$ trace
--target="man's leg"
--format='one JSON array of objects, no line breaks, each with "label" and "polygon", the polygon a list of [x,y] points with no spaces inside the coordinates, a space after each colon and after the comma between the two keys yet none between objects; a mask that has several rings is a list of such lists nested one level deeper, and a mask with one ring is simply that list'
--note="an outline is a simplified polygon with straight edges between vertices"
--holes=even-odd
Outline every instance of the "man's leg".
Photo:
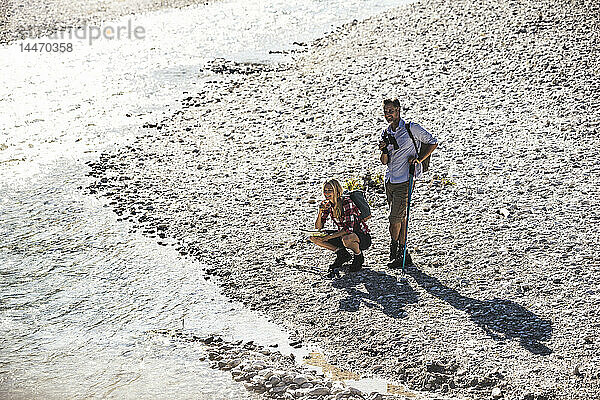
[{"label": "man's leg", "polygon": [[412,264],[412,260],[408,251],[409,250],[404,251],[406,242],[406,237],[407,221],[404,217],[401,226],[400,235],[398,243],[398,249],[397,262],[401,265],[404,258],[406,256],[405,264],[408,265]]},{"label": "man's leg", "polygon": [[402,222],[390,222],[389,230],[390,234],[392,240],[397,241],[402,238],[401,234],[404,230],[405,226],[405,220],[404,218]]},{"label": "man's leg", "polygon": [[404,248],[406,236],[406,218],[402,218],[401,222],[397,224],[399,229],[398,230],[399,236],[398,234],[399,249],[403,250]]},{"label": "man's leg", "polygon": [[389,230],[391,239],[390,246],[389,260],[392,261],[396,258],[398,249],[398,239],[401,225],[397,223],[397,221],[395,218],[396,199],[394,197],[394,193],[395,185],[387,181],[385,184],[386,199],[389,207]]},{"label": "man's leg", "polygon": [[404,253],[406,226],[406,209],[408,193],[408,182],[399,184],[389,185],[388,200],[390,203],[390,210],[389,221],[390,223],[389,230],[391,238],[390,251],[390,262],[387,266],[394,268],[402,264],[402,260]]},{"label": "man's leg", "polygon": [[407,266],[412,264],[412,260],[407,248],[406,249],[407,227],[407,215],[408,211],[409,191],[414,190],[414,180],[412,189],[408,187],[410,186],[408,181],[405,187],[405,191],[403,194],[403,211],[402,226],[400,234],[399,247],[399,252],[402,251],[402,256],[397,258]]},{"label": "man's leg", "polygon": [[391,240],[390,245],[390,253],[389,258],[391,262],[396,258],[398,250],[398,240],[400,233],[402,224],[391,220],[390,219],[389,230]]}]

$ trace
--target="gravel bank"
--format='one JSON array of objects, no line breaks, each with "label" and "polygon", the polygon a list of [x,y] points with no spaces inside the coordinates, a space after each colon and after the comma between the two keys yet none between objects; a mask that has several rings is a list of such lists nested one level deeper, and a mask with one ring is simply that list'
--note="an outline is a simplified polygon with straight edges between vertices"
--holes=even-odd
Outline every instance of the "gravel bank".
[{"label": "gravel bank", "polygon": [[29,37],[37,37],[47,35],[55,31],[84,25],[97,24],[101,22],[117,18],[121,16],[146,12],[166,8],[179,8],[195,4],[207,3],[207,0],[110,0],[106,1],[88,0],[0,0],[0,44],[8,43],[12,41]]},{"label": "gravel bank", "polygon": [[[175,244],[183,256],[194,257],[210,265],[206,278],[216,277],[228,295],[264,312],[302,339],[322,345],[331,364],[365,375],[373,374],[406,382],[410,388],[469,398],[545,399],[591,399],[600,392],[600,318],[596,312],[600,304],[600,237],[596,225],[600,220],[600,157],[597,152],[600,105],[598,4],[590,2],[431,0],[392,10],[368,21],[352,23],[318,41],[293,64],[263,70],[232,67],[208,83],[200,93],[182,93],[182,108],[169,119],[148,125],[147,135],[91,164],[91,193],[107,197],[119,216],[165,245]],[[322,277],[333,256],[310,246],[298,228],[311,228],[323,180],[332,176],[344,180],[379,171],[376,143],[379,129],[384,126],[380,100],[397,95],[405,106],[403,116],[420,123],[440,139],[429,176],[417,188],[409,235],[415,266],[406,277],[385,267],[388,238],[384,197],[372,190],[374,245],[366,254],[367,269],[331,281]]]},{"label": "gravel bank", "polygon": [[[284,355],[271,346],[267,348],[251,342],[229,342],[217,336],[200,337],[188,332],[163,330],[152,332],[152,334],[162,334],[184,342],[200,342],[205,345],[205,352],[199,355],[200,360],[209,362],[212,368],[230,372],[233,379],[237,382],[242,382],[247,390],[256,394],[260,398],[290,399],[299,398],[314,398],[342,400],[383,400],[384,395],[376,392],[366,393],[347,385],[339,379],[345,374],[348,380],[355,377],[352,373],[338,370],[324,362],[319,353],[312,353],[312,357],[305,360],[309,365],[321,367],[322,371],[318,372],[314,369],[310,369],[304,364],[298,365],[293,355]],[[400,387],[395,387],[396,390],[408,395],[416,400],[426,398],[419,394],[405,391]],[[335,380],[326,377],[323,371],[329,371],[334,376]]]}]

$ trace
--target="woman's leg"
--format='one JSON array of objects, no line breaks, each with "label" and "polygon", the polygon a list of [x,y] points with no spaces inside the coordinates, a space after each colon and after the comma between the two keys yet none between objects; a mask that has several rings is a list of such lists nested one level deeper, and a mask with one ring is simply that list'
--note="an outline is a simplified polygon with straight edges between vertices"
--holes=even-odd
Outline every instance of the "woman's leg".
[{"label": "woman's leg", "polygon": [[355,254],[359,254],[361,253],[360,246],[360,242],[359,238],[356,234],[352,233],[341,237],[342,238],[342,242],[345,247],[351,249],[354,253]]},{"label": "woman's leg", "polygon": [[350,248],[354,252],[354,256],[353,261],[349,268],[349,272],[356,272],[361,269],[364,262],[364,257],[361,252],[360,245],[360,240],[359,236],[354,233],[347,235],[342,237],[342,241],[345,247]]},{"label": "woman's leg", "polygon": [[321,247],[328,249],[332,251],[337,251],[338,247],[334,245],[323,239],[323,237],[317,236],[312,236],[309,238],[311,242]]},{"label": "woman's leg", "polygon": [[344,246],[342,239],[338,237],[330,240],[329,242],[322,237],[312,236],[309,240],[319,246],[336,252],[336,259],[333,264],[329,268],[329,276],[332,277],[337,276],[335,271],[343,266],[343,264],[353,258],[348,252]]}]

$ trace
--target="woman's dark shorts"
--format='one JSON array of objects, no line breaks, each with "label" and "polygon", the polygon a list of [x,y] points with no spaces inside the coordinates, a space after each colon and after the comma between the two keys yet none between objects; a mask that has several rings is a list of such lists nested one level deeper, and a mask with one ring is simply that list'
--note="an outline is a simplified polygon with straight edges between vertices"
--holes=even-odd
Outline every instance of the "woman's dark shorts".
[{"label": "woman's dark shorts", "polygon": [[[361,232],[353,232],[358,236],[359,240],[359,247],[361,250],[365,250],[369,248],[372,244],[372,240],[370,234],[365,234]],[[341,236],[327,241],[329,243],[339,248],[341,248],[345,247],[343,244]],[[336,231],[331,232],[332,233]]]}]

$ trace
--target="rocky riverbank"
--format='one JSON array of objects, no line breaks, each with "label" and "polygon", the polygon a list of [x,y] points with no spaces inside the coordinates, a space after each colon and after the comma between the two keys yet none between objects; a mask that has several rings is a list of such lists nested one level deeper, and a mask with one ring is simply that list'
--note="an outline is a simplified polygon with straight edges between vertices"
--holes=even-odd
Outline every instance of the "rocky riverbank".
[{"label": "rocky riverbank", "polygon": [[94,24],[109,20],[115,19],[121,16],[169,8],[179,8],[195,4],[207,3],[207,0],[111,0],[107,1],[89,0],[0,0],[0,44],[8,43],[12,41],[29,37],[39,37],[53,33],[54,31]]},{"label": "rocky riverbank", "polygon": [[[182,107],[169,118],[147,126],[147,134],[91,164],[91,194],[105,196],[118,215],[140,231],[208,265],[206,278],[216,278],[228,295],[268,315],[299,338],[322,345],[330,362],[353,372],[404,381],[410,388],[466,398],[549,399],[591,399],[600,392],[599,279],[600,165],[597,150],[600,115],[598,3],[590,2],[432,0],[398,8],[366,21],[352,23],[319,40],[290,65],[225,69],[196,93],[182,93]],[[377,131],[384,126],[380,100],[396,96],[401,99],[405,119],[417,121],[441,140],[429,176],[417,185],[410,229],[410,248],[416,265],[406,276],[385,267],[388,243],[384,195],[370,190],[374,216],[369,222],[375,238],[363,271],[328,281],[323,275],[333,256],[310,245],[299,229],[311,228],[325,178],[353,179],[378,173]]]},{"label": "rocky riverbank", "polygon": [[[233,342],[227,341],[217,336],[200,337],[188,332],[163,330],[152,332],[152,334],[161,334],[183,342],[200,342],[206,346],[205,354],[200,354],[200,360],[209,362],[212,368],[224,371],[228,371],[236,382],[242,382],[247,390],[257,395],[261,398],[284,399],[307,398],[316,398],[332,400],[382,400],[385,395],[374,391],[366,393],[344,383],[342,379],[358,379],[357,375],[338,369],[326,363],[321,355],[317,353],[313,353],[300,363],[295,359],[294,355],[284,355],[279,351],[273,348],[269,348],[250,342],[237,341]],[[425,399],[422,394],[408,392],[397,386],[393,386],[393,392],[403,394],[415,399]],[[319,367],[319,370],[308,366]]]}]

